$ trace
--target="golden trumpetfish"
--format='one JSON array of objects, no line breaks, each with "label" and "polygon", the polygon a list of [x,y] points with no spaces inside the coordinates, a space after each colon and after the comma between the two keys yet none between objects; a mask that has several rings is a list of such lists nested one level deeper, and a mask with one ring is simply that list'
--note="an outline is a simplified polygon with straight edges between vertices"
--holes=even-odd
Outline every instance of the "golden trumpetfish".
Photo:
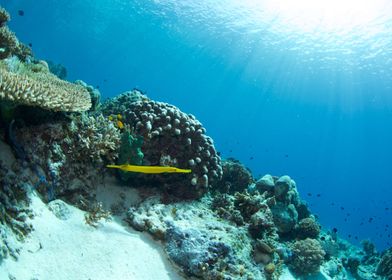
[{"label": "golden trumpetfish", "polygon": [[182,169],[174,167],[166,166],[142,166],[123,164],[125,165],[108,165],[105,167],[119,169],[123,171],[133,172],[146,173],[150,174],[169,173],[191,173],[191,169]]}]

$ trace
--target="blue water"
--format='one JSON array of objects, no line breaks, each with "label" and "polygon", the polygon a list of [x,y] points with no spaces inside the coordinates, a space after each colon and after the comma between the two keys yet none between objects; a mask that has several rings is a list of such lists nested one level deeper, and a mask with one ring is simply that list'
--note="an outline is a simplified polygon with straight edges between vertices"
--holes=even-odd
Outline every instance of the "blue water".
[{"label": "blue water", "polygon": [[[338,19],[310,15],[308,20],[299,12],[291,14],[286,6],[270,8],[271,1],[175,0],[72,0],[0,0],[1,5],[10,11],[13,19],[10,26],[24,43],[32,43],[34,52],[37,57],[66,65],[69,80],[81,79],[99,88],[104,97],[110,97],[135,87],[142,89],[153,99],[169,102],[194,115],[202,122],[224,157],[236,157],[251,169],[256,177],[266,173],[277,175],[287,174],[296,180],[301,196],[307,200],[325,228],[337,227],[341,236],[357,244],[357,239],[369,238],[381,249],[391,245],[392,177],[392,4],[381,6],[364,22],[358,21],[373,7],[358,12],[354,6],[348,10],[351,14]],[[18,10],[24,10],[24,16],[18,16]],[[371,1],[380,5],[384,1]]]}]

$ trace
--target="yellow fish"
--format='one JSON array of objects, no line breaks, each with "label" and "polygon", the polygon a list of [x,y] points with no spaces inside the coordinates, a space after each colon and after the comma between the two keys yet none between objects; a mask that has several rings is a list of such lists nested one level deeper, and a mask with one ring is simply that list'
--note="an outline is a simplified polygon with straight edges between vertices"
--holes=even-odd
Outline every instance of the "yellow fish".
[{"label": "yellow fish", "polygon": [[119,169],[123,171],[133,172],[146,173],[150,174],[169,173],[191,173],[191,169],[182,169],[174,167],[166,166],[142,166],[123,164],[125,165],[108,165],[105,167]]}]

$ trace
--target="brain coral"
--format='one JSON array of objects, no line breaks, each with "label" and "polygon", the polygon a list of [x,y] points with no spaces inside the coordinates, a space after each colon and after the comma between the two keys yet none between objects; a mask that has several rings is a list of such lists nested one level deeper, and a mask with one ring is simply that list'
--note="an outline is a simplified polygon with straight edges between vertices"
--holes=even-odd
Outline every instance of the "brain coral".
[{"label": "brain coral", "polygon": [[191,169],[193,173],[187,174],[153,175],[141,175],[141,178],[151,183],[158,182],[170,193],[183,198],[192,198],[199,197],[221,178],[222,174],[221,160],[214,147],[212,139],[205,134],[206,131],[201,124],[194,116],[182,112],[176,107],[166,103],[153,101],[137,90],[122,94],[103,105],[103,110],[105,114],[114,114],[121,113],[125,123],[129,124],[133,132],[137,135],[143,137],[143,142],[142,151],[144,155],[144,165],[156,165],[173,166],[186,169]]},{"label": "brain coral", "polygon": [[305,275],[313,273],[318,272],[321,265],[324,259],[325,253],[322,248],[320,244],[317,240],[308,238],[304,240],[296,241],[291,247],[292,252],[293,256],[290,262],[290,267],[293,271],[299,275]]},{"label": "brain coral", "polygon": [[14,58],[0,62],[0,99],[6,100],[20,104],[32,106],[37,106],[41,108],[56,111],[87,111],[91,106],[91,100],[89,92],[83,86],[74,84],[60,79],[50,73],[46,67],[41,63],[39,68],[36,64],[27,65]]}]

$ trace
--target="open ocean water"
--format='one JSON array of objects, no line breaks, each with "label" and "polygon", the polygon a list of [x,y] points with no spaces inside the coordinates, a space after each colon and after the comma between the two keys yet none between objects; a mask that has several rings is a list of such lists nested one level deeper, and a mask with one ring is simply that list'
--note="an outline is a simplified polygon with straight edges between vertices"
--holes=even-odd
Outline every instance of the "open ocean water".
[{"label": "open ocean water", "polygon": [[0,0],[0,4],[11,13],[12,19],[9,25],[21,41],[32,45],[36,57],[62,64],[66,67],[69,80],[82,79],[88,83],[98,87],[104,97],[111,97],[135,87],[147,93],[149,97],[176,105],[185,112],[194,114],[203,123],[223,157],[235,157],[251,169],[255,177],[268,173],[275,175],[290,175],[296,182],[301,196],[306,199],[324,227],[338,229],[338,234],[354,243],[365,238],[372,240],[380,250],[391,246],[392,220],[392,2],[379,0],[369,1],[336,1],[198,0],[71,0]]}]

